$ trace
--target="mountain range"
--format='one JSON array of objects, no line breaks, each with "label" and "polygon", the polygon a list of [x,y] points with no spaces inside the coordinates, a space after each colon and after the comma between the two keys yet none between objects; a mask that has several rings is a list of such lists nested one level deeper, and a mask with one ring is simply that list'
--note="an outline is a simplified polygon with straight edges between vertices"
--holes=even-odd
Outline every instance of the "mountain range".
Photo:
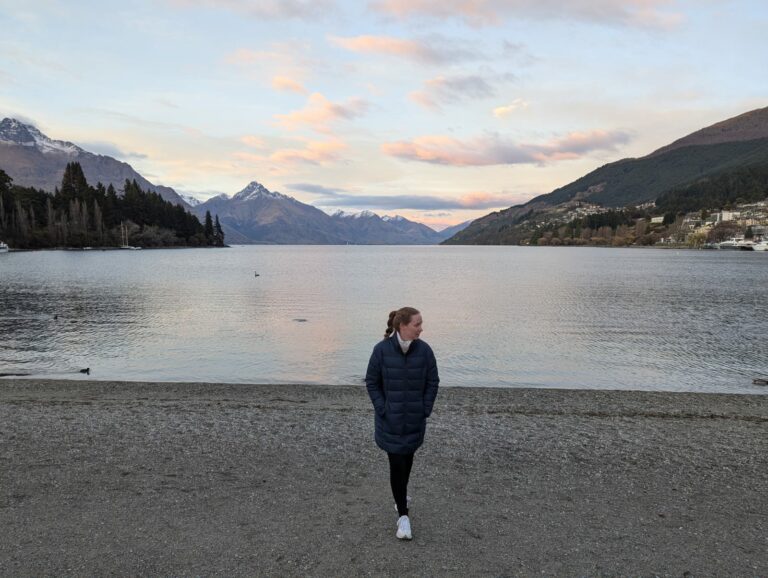
[{"label": "mountain range", "polygon": [[523,204],[492,213],[474,221],[471,225],[447,240],[446,244],[516,244],[530,234],[530,222],[569,204],[588,203],[611,208],[616,208],[653,202],[664,193],[746,168],[768,165],[768,107],[748,112],[697,131],[640,158],[628,158],[607,164],[572,182],[547,194],[538,196]]},{"label": "mountain range", "polygon": [[380,216],[368,211],[352,214],[339,212],[329,215],[317,208],[280,193],[270,191],[255,181],[233,196],[222,194],[203,202],[189,195],[180,195],[170,187],[154,185],[126,163],[105,155],[92,153],[70,142],[51,139],[34,126],[7,117],[0,122],[0,166],[17,185],[36,188],[51,192],[60,185],[64,169],[69,162],[79,162],[88,182],[114,186],[120,192],[126,180],[136,181],[142,189],[159,193],[164,199],[185,208],[203,220],[206,211],[218,215],[228,243],[238,244],[257,243],[282,244],[438,244],[449,237],[466,223],[439,233],[425,225],[397,216]]},{"label": "mountain range", "polygon": [[437,244],[451,236],[453,231],[437,232],[425,225],[411,221],[400,216],[380,216],[369,211],[351,214],[340,211],[330,215],[315,207],[301,202],[287,195],[270,191],[260,183],[253,181],[232,197],[224,194],[212,198],[193,207],[192,212],[201,217],[207,212],[218,215],[228,242],[240,243],[295,244]]}]

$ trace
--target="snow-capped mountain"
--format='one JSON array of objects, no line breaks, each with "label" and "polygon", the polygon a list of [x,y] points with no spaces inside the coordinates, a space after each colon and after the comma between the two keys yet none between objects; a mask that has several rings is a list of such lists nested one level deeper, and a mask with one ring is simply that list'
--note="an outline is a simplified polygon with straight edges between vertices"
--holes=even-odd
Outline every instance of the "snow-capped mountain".
[{"label": "snow-capped mountain", "polygon": [[277,192],[270,191],[257,181],[252,181],[242,190],[234,195],[233,200],[241,202],[255,200],[261,198],[266,198],[280,200],[285,200],[297,202],[294,198]]},{"label": "snow-capped mountain", "polygon": [[437,244],[443,240],[439,233],[425,225],[408,220],[401,216],[380,216],[368,209],[357,213],[346,213],[342,211],[338,211],[331,216],[343,229],[350,242],[358,244]]},{"label": "snow-capped mountain", "polygon": [[204,202],[191,195],[185,194],[179,194],[180,198],[191,207],[192,207],[196,206]]},{"label": "snow-capped mountain", "polygon": [[105,155],[94,154],[70,142],[51,139],[32,125],[23,123],[16,119],[6,118],[0,121],[0,169],[4,170],[18,185],[38,188],[50,192],[60,185],[66,164],[73,161],[80,163],[88,182],[93,185],[100,182],[106,186],[111,184],[120,192],[126,180],[135,180],[143,189],[156,192],[167,201],[189,208],[188,204],[170,187],[154,185],[126,163]]},{"label": "snow-capped mountain", "polygon": [[317,208],[303,203],[288,195],[270,190],[255,180],[230,198],[225,195],[215,197],[192,209],[202,220],[207,210],[218,215],[229,243],[321,244],[436,244],[444,239],[441,235],[428,227],[399,216],[383,218],[368,210],[350,214],[339,210],[331,216]]},{"label": "snow-capped mountain", "polygon": [[202,219],[207,211],[218,215],[227,239],[228,243],[301,244],[343,244],[347,240],[339,235],[331,218],[317,208],[304,204],[289,196],[269,190],[258,182],[254,181],[230,198],[225,195],[219,195],[193,208],[193,212]]},{"label": "snow-capped mountain", "polygon": [[30,125],[26,125],[15,119],[5,118],[0,123],[0,143],[30,147],[35,147],[43,153],[47,153],[58,152],[68,154],[76,154],[84,152],[84,150],[70,142],[51,139],[42,133],[35,127]]}]

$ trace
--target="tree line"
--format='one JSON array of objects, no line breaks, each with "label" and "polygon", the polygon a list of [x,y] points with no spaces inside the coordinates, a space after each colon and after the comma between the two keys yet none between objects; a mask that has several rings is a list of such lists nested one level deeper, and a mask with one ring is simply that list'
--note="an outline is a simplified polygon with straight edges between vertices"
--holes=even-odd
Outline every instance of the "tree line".
[{"label": "tree line", "polygon": [[652,245],[661,238],[660,229],[650,224],[650,215],[647,211],[635,208],[628,208],[620,210],[613,210],[602,213],[593,214],[574,219],[565,224],[550,224],[539,228],[534,231],[529,240],[530,245],[597,245],[624,246],[633,244],[646,245]]},{"label": "tree line", "polygon": [[187,246],[224,246],[224,234],[217,216],[214,220],[207,211],[204,224],[183,208],[165,200],[158,193],[143,190],[135,180],[126,180],[121,196],[110,183],[106,188],[100,181],[95,187],[88,184],[80,164],[73,161],[66,166],[60,187],[51,193],[33,188],[14,185],[10,177],[0,168],[0,238],[14,248],[33,249],[64,247],[111,247],[129,245],[148,247]]}]

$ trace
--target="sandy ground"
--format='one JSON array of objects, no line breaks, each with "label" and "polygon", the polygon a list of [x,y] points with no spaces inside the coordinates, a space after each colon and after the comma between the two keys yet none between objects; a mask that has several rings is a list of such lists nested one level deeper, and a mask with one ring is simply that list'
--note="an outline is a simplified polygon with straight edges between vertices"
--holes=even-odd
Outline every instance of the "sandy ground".
[{"label": "sandy ground", "polygon": [[768,396],[541,390],[442,388],[411,478],[413,542],[401,542],[394,537],[396,516],[389,487],[386,455],[372,443],[373,412],[363,387],[129,383],[4,380],[0,381],[0,575],[303,576],[533,576],[768,576]]}]

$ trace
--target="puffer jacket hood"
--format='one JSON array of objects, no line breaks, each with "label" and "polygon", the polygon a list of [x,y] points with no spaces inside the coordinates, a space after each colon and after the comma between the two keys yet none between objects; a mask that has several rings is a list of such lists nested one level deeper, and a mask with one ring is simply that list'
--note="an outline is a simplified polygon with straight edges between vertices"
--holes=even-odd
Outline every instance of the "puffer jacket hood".
[{"label": "puffer jacket hood", "polygon": [[375,439],[378,446],[389,453],[406,454],[415,452],[423,443],[426,427],[426,418],[431,415],[438,390],[439,378],[435,356],[430,346],[419,338],[412,342],[407,353],[403,353],[395,333],[389,338],[381,341],[373,349],[366,374],[366,386],[375,410]]}]

